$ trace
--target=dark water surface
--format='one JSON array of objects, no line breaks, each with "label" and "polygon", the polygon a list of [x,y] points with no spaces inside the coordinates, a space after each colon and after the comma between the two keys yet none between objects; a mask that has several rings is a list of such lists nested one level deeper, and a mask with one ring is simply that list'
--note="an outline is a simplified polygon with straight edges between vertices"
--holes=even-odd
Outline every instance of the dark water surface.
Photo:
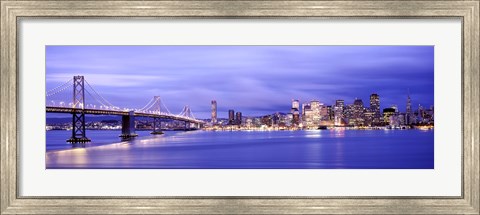
[{"label": "dark water surface", "polygon": [[198,169],[347,169],[430,169],[434,168],[434,130],[354,130],[332,129],[330,130],[300,131],[183,131],[168,131],[163,135],[150,135],[148,131],[136,131],[140,135],[133,140],[121,142],[118,136],[121,131],[113,130],[87,131],[87,136],[94,141],[83,148],[73,148],[64,141],[70,137],[70,131],[47,131],[47,143],[46,164],[47,168],[119,168]]}]

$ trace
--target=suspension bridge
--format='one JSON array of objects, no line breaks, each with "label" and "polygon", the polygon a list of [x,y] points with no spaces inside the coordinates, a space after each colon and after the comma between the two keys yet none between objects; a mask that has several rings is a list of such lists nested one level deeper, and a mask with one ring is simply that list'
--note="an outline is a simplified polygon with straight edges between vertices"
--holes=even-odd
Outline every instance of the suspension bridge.
[{"label": "suspension bridge", "polygon": [[[86,136],[86,126],[85,115],[89,114],[94,115],[113,115],[122,116],[122,127],[120,137],[125,138],[131,138],[137,136],[135,132],[135,117],[144,117],[153,118],[153,130],[150,134],[162,134],[161,127],[162,120],[176,120],[184,123],[184,129],[199,128],[205,123],[195,118],[193,113],[188,105],[184,106],[182,110],[179,114],[172,114],[161,100],[160,96],[155,96],[141,109],[122,108],[113,105],[94,89],[83,76],[76,76],[61,85],[47,91],[46,94],[46,113],[59,113],[72,114],[72,136],[66,141],[72,143],[83,143],[92,141]],[[68,101],[65,97],[66,92],[72,100]],[[73,85],[73,92],[68,90],[72,90]]]}]

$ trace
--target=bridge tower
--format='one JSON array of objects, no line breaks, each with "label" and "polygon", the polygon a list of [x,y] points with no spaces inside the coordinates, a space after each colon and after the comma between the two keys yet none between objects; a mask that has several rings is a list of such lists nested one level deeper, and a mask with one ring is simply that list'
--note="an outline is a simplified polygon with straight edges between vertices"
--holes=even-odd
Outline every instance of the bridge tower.
[{"label": "bridge tower", "polygon": [[[189,106],[187,104],[183,109],[181,113],[179,114],[181,115],[188,118],[194,118],[194,117]],[[186,121],[184,123],[184,130],[186,131],[191,129],[191,123],[190,123]]]},{"label": "bridge tower", "polygon": [[72,113],[73,117],[72,124],[72,134],[71,138],[66,141],[73,144],[78,143],[84,143],[92,141],[86,137],[85,126],[85,116],[84,109],[85,99],[84,76],[73,76],[73,99],[72,108],[74,109]]},{"label": "bridge tower", "polygon": [[[161,129],[161,118],[159,117],[153,117],[153,131],[150,133],[155,135],[160,134],[164,134]],[[154,99],[154,104],[153,104],[151,109],[159,114],[163,113],[162,112],[162,103],[160,97],[161,96],[154,96],[153,101]]]}]

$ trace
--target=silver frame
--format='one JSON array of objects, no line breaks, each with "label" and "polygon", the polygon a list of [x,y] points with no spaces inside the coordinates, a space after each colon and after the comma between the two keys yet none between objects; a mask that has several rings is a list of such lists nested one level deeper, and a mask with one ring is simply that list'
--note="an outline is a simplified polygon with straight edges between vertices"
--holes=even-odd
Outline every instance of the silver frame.
[{"label": "silver frame", "polygon": [[[72,1],[56,0],[48,1],[38,0],[28,1],[0,0],[1,29],[0,76],[0,155],[1,189],[0,214],[189,214],[290,214],[294,213],[311,214],[353,213],[366,214],[480,214],[479,181],[479,137],[480,117],[479,106],[480,102],[479,41],[479,0],[455,1],[450,0],[436,1],[386,1],[382,0],[370,1],[256,1],[122,1],[84,0]],[[462,143],[463,149],[462,164],[462,195],[458,197],[273,197],[108,197],[22,197],[18,195],[18,179],[17,166],[19,154],[17,146],[19,135],[17,130],[18,120],[18,78],[17,21],[20,19],[41,17],[76,18],[113,17],[172,17],[253,18],[290,18],[294,17],[351,18],[462,18]]]}]

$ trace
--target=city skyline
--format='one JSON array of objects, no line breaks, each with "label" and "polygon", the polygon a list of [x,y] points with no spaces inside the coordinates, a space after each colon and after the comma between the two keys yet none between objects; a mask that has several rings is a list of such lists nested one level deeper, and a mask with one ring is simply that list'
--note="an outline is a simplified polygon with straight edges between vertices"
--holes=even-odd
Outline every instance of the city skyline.
[{"label": "city skyline", "polygon": [[367,105],[371,92],[381,95],[380,109],[396,105],[404,113],[409,90],[413,110],[419,104],[428,107],[433,105],[433,46],[427,46],[47,46],[47,90],[57,86],[77,74],[84,75],[112,104],[122,107],[137,108],[142,106],[155,95],[159,95],[173,113],[179,112],[184,105],[189,105],[198,118],[206,119],[211,117],[212,100],[218,101],[217,118],[228,118],[228,110],[233,109],[240,111],[245,116],[255,116],[277,112],[289,112],[291,99],[298,99],[301,103],[317,100],[327,105],[334,105],[336,99],[343,99],[347,105],[353,103],[356,98],[362,99]]}]

